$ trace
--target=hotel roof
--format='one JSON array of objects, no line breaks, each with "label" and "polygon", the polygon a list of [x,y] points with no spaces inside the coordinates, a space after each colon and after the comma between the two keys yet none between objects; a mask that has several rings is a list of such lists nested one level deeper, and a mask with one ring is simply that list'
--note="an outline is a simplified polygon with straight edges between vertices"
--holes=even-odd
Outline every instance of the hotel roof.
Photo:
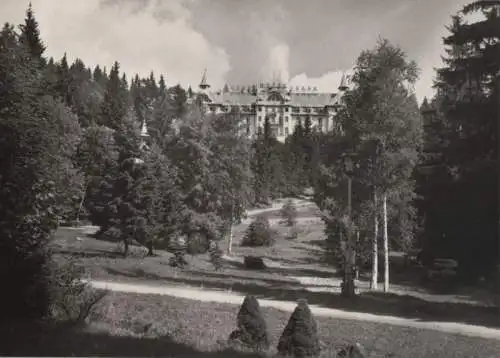
[{"label": "hotel roof", "polygon": [[[320,93],[316,92],[308,93],[287,93],[283,96],[290,100],[283,102],[293,106],[301,106],[322,107],[336,104],[338,99],[337,94],[331,93]],[[209,93],[208,95],[212,103],[223,105],[249,105],[256,104],[269,105],[271,101],[265,100],[267,99],[257,101],[259,97],[262,98],[262,95],[257,96],[249,93],[225,92],[220,91],[220,92]],[[268,99],[268,94],[263,97]]]}]

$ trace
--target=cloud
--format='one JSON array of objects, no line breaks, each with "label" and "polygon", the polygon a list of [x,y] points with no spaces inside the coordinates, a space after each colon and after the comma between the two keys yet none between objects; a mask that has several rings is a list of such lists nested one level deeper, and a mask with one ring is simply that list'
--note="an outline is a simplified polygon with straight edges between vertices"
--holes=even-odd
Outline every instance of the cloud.
[{"label": "cloud", "polygon": [[[362,50],[374,48],[379,35],[402,47],[410,60],[416,60],[422,71],[421,80],[416,84],[417,98],[432,95],[433,67],[441,66],[440,56],[444,54],[442,38],[447,33],[445,26],[450,24],[450,18],[467,0],[372,0],[309,0],[163,0],[33,0],[33,5],[41,27],[42,36],[48,45],[48,54],[60,58],[66,50],[70,58],[81,57],[89,66],[97,64],[110,66],[117,59],[127,73],[148,74],[150,70],[166,74],[168,84],[197,85],[204,67],[208,69],[208,80],[214,88],[222,88],[224,82],[245,85],[272,80],[273,74],[279,73],[283,80],[306,86],[317,84],[317,88],[337,89],[341,71],[351,68]],[[29,0],[0,0],[0,20],[21,23]]]},{"label": "cloud", "polygon": [[[184,2],[180,0],[158,1],[111,1],[87,0],[83,1],[45,0],[32,0],[33,9],[40,25],[41,35],[48,47],[47,54],[59,60],[66,51],[68,59],[81,58],[87,66],[105,65],[109,68],[115,60],[120,63],[122,71],[126,72],[129,77],[134,74],[147,75],[152,69],[157,75],[164,74],[168,83],[172,85],[178,83],[196,86],[199,82],[204,69],[209,68],[214,86],[223,85],[223,79],[230,68],[228,56],[223,48],[215,46],[201,33],[193,29],[189,10],[184,6]],[[18,24],[22,22],[28,2],[16,0],[3,0],[0,6],[0,20]]]},{"label": "cloud", "polygon": [[339,87],[343,71],[333,71],[325,73],[321,76],[317,77],[308,77],[304,72],[294,77],[289,81],[289,85],[293,87],[299,86],[300,87],[316,87],[319,92],[328,92],[332,93],[337,92]]},{"label": "cloud", "polygon": [[269,78],[278,77],[279,81],[288,82],[289,78],[289,48],[287,44],[281,43],[271,48],[269,53],[268,62],[266,66],[264,66],[263,76]]}]

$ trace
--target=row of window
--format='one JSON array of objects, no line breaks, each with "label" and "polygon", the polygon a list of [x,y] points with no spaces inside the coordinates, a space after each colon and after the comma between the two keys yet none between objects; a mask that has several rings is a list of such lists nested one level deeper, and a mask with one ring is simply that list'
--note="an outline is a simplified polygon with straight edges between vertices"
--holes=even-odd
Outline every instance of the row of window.
[{"label": "row of window", "polygon": [[[282,113],[286,112],[286,113],[290,112],[290,107],[282,107],[258,106],[258,111],[261,112],[265,111],[269,113]],[[313,108],[307,107],[302,107],[302,110],[304,113],[315,113],[319,114],[324,113],[329,113],[324,107],[317,107]],[[230,112],[232,106],[220,106],[219,109],[223,112]],[[241,109],[244,112],[251,112],[251,106],[242,106]],[[218,106],[212,105],[208,107],[211,112],[216,112]],[[300,107],[292,107],[293,113],[300,113],[301,109]]]}]

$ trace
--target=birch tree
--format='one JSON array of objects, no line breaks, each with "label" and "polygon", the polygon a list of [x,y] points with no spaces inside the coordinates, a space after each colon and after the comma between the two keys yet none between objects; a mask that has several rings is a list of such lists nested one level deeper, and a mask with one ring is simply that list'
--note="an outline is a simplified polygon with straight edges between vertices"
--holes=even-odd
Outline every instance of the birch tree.
[{"label": "birch tree", "polygon": [[[399,190],[403,187],[413,186],[412,175],[419,157],[421,142],[422,122],[417,103],[412,88],[418,77],[418,69],[415,62],[408,60],[404,52],[399,48],[390,44],[387,40],[380,39],[375,48],[371,50],[363,51],[359,57],[352,78],[353,88],[347,97],[346,106],[351,122],[345,124],[356,142],[360,179],[371,190],[375,210],[379,209],[378,197],[382,202],[382,213],[384,261],[384,291],[389,291],[389,227],[388,206],[392,197],[399,202],[404,201],[407,206],[411,206],[413,199],[412,191],[407,195],[400,195]],[[378,215],[374,211],[374,230],[372,250],[372,287],[376,289],[378,278]]]}]

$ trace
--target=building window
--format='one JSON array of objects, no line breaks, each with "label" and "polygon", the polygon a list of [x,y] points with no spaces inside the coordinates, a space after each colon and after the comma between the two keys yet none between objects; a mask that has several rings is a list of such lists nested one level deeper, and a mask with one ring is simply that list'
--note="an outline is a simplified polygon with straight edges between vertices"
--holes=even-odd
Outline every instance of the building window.
[{"label": "building window", "polygon": [[323,118],[320,117],[318,120],[318,125],[320,133],[321,132],[323,132]]},{"label": "building window", "polygon": [[289,129],[287,126],[285,129],[285,136],[288,136],[289,134]]},{"label": "building window", "polygon": [[286,107],[285,110],[287,112],[289,112],[289,107]]},{"label": "building window", "polygon": [[285,122],[288,123],[289,119],[289,117],[287,116],[285,116]]},{"label": "building window", "polygon": [[258,108],[258,111],[262,111],[263,109],[262,105],[261,107],[260,105]]},{"label": "building window", "polygon": [[283,136],[283,128],[281,127],[279,127],[279,136]]}]

